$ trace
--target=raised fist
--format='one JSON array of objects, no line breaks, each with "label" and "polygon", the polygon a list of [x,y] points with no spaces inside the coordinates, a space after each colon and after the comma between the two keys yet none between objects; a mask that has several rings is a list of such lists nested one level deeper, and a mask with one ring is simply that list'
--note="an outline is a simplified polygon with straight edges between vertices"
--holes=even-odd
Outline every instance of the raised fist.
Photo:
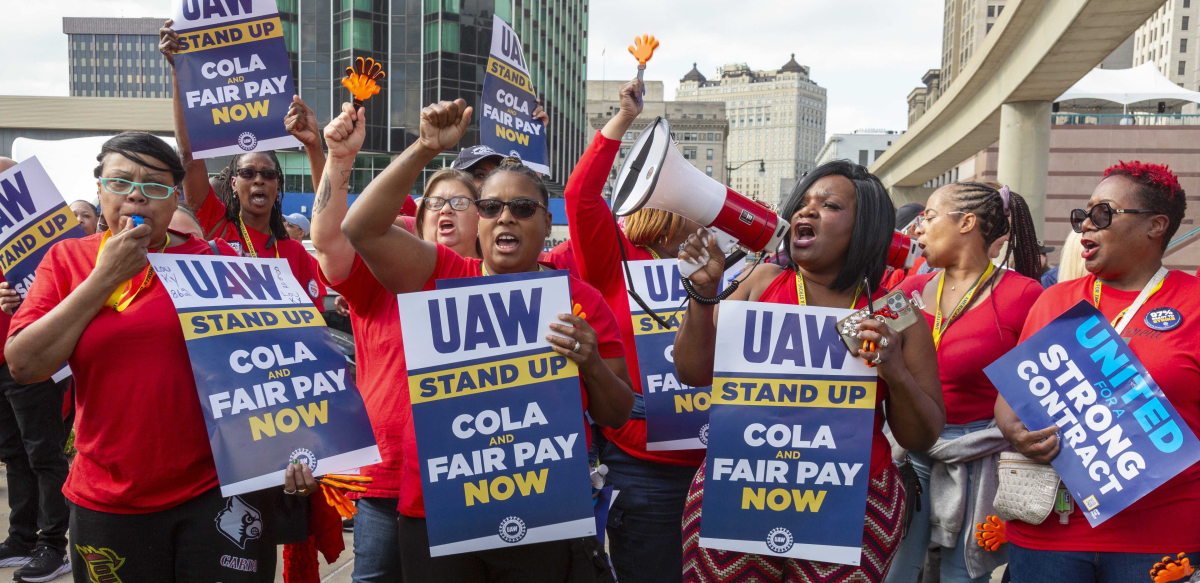
[{"label": "raised fist", "polygon": [[470,123],[473,108],[467,106],[465,101],[461,98],[454,101],[443,101],[426,107],[421,111],[420,140],[422,146],[439,152],[455,145],[461,139]]}]

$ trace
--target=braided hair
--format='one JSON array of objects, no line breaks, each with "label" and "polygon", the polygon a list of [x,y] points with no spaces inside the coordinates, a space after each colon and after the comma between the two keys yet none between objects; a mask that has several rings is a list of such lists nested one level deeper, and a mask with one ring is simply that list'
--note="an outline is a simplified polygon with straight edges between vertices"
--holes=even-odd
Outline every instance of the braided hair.
[{"label": "braided hair", "polygon": [[1138,194],[1142,207],[1168,217],[1169,223],[1162,242],[1164,251],[1178,229],[1186,212],[1186,197],[1177,177],[1167,165],[1151,164],[1136,161],[1122,162],[1105,169],[1104,177],[1123,176],[1139,185]]},{"label": "braided hair", "polygon": [[548,190],[538,173],[522,163],[520,158],[513,156],[502,159],[500,165],[489,173],[480,189],[481,197],[483,190],[494,177],[502,173],[509,172],[515,173],[523,176],[530,180],[538,190],[543,203],[548,206],[549,202],[549,195]]},{"label": "braided hair", "polygon": [[[267,155],[274,165],[278,178],[278,187],[276,200],[270,212],[269,225],[271,233],[277,241],[290,239],[285,228],[282,211],[284,176],[281,165],[274,151],[262,151],[257,153]],[[240,199],[234,188],[233,183],[239,168],[238,164],[244,154],[238,154],[233,157],[226,168],[222,172],[229,195],[228,200],[224,201],[226,206],[225,219],[230,222],[240,227],[242,223]]]},{"label": "braided hair", "polygon": [[1020,274],[1036,280],[1041,276],[1040,250],[1030,210],[1025,200],[1016,192],[1008,192],[1008,202],[1004,195],[1005,188],[997,189],[989,185],[977,182],[959,182],[949,196],[957,210],[975,215],[978,219],[985,246],[989,246],[1005,235],[1010,235],[1008,249],[1001,265],[1012,264],[1014,269]]}]

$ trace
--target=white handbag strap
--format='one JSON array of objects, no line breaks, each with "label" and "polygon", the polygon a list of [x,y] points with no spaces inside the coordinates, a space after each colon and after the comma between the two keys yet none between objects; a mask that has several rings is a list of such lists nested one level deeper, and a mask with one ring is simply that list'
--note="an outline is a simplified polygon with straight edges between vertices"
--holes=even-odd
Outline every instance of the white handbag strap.
[{"label": "white handbag strap", "polygon": [[1160,267],[1153,277],[1150,279],[1131,305],[1127,308],[1124,315],[1115,327],[1119,336],[1141,307],[1148,299],[1154,288],[1160,284],[1169,272],[1165,267]]}]

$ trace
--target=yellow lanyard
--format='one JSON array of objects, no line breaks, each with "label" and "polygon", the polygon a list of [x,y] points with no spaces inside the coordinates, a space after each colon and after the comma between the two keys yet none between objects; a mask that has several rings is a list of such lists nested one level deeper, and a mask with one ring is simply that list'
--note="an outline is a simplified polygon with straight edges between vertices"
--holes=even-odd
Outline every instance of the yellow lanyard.
[{"label": "yellow lanyard", "polygon": [[932,332],[936,350],[940,345],[941,338],[952,322],[958,318],[970,303],[980,284],[987,279],[994,270],[994,264],[989,261],[986,269],[958,303],[948,317],[944,321],[941,309],[941,301],[945,280],[945,271],[943,271],[939,281],[937,297],[937,307],[935,315],[935,320]]},{"label": "yellow lanyard", "polygon": [[[804,280],[803,276],[798,269],[795,270],[796,280],[796,287],[797,291],[798,305],[802,306],[806,306],[807,304]],[[850,309],[854,309],[856,307],[862,291],[862,286],[860,285],[856,290]]]},{"label": "yellow lanyard", "polygon": [[[1096,279],[1093,284],[1092,297],[1094,306],[1100,310],[1100,303],[1102,292],[1102,285],[1099,279]],[[1165,278],[1162,278],[1146,297],[1147,300],[1162,288]],[[1115,327],[1129,309],[1128,307],[1120,312],[1110,323]]]},{"label": "yellow lanyard", "polygon": [[656,253],[653,249],[648,246],[643,246],[643,248],[647,250],[653,257],[656,260],[660,260],[661,258],[658,253]]},{"label": "yellow lanyard", "polygon": [[[239,210],[239,221],[238,225],[241,236],[246,246],[250,257],[254,258],[258,258],[258,254],[242,219],[241,214]],[[274,246],[275,252],[275,258],[279,258],[278,241],[276,241]],[[269,239],[266,247],[271,247],[271,239]]]},{"label": "yellow lanyard", "polygon": [[[111,308],[120,313],[129,306],[140,291],[152,283],[155,274],[148,262],[141,275],[142,280],[140,285],[133,287],[133,279],[128,280],[125,285],[114,290],[104,305]],[[112,235],[111,229],[104,232],[97,254],[96,260],[98,264],[100,255],[105,247],[108,240]],[[171,241],[168,233],[161,248],[157,252],[162,253]]]}]

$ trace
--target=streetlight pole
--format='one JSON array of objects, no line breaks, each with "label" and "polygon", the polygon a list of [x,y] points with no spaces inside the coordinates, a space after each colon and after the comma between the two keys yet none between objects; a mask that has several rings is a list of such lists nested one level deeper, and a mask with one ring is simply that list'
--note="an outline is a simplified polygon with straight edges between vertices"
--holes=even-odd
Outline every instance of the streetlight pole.
[{"label": "streetlight pole", "polygon": [[759,163],[759,174],[765,174],[765,160],[761,159],[755,159],[746,161],[736,166],[726,166],[726,185],[731,187],[732,177],[732,172],[737,170],[746,165],[755,162]]}]

